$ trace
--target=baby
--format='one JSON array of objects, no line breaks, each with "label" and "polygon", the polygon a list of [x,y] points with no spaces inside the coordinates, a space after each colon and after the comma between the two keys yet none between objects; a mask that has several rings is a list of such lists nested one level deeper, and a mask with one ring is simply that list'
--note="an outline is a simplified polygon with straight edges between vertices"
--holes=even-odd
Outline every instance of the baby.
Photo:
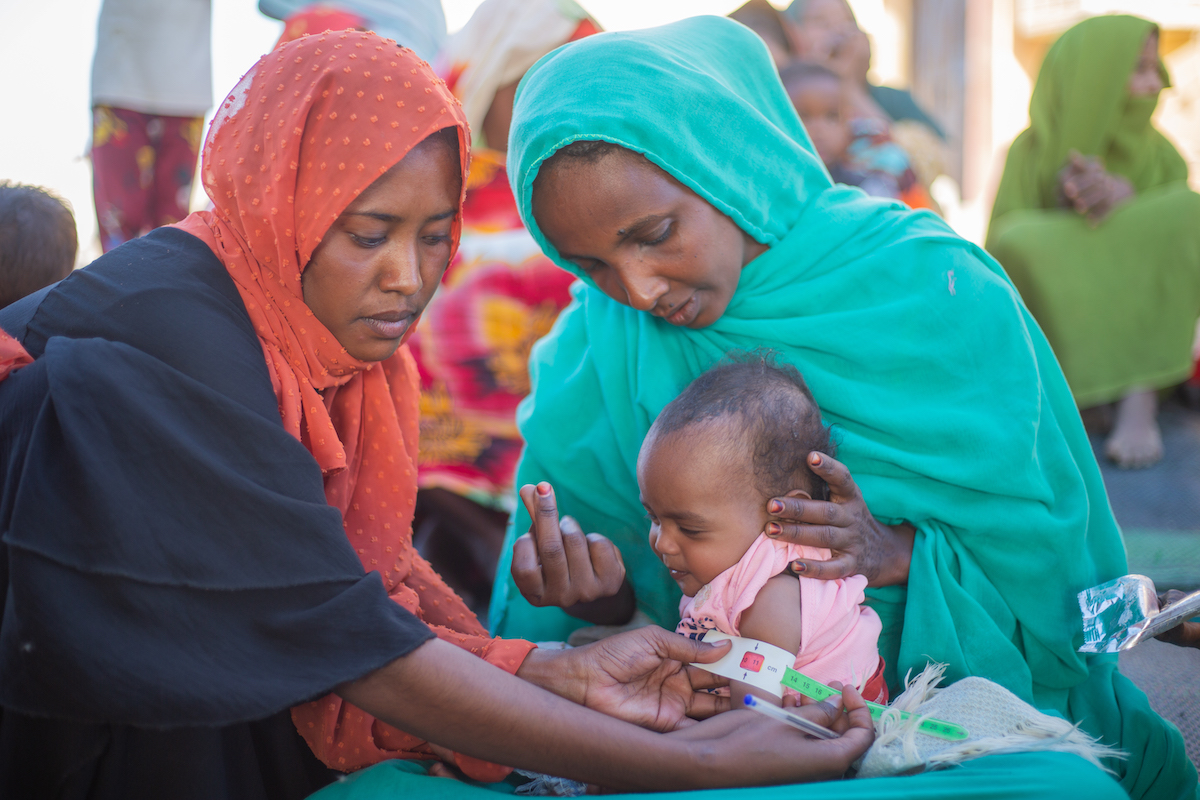
[{"label": "baby", "polygon": [[[785,495],[827,500],[829,487],[809,469],[807,459],[813,451],[832,455],[834,443],[798,370],[757,353],[713,368],[699,377],[659,414],[642,445],[636,469],[641,498],[651,523],[649,542],[683,592],[678,632],[697,638],[709,630],[761,640],[797,654],[794,668],[823,683],[838,681],[862,687],[864,699],[886,703],[887,693],[877,642],[882,626],[874,611],[862,606],[867,579],[860,575],[829,581],[798,577],[788,569],[793,559],[829,559],[829,551],[775,541],[765,535],[768,499]],[[735,681],[731,689],[735,705],[749,692],[780,704],[780,700]]]},{"label": "baby", "polygon": [[780,78],[818,153],[834,182],[859,187],[868,195],[900,199],[914,208],[930,208],[931,201],[910,165],[908,155],[892,140],[886,124],[877,119],[865,118],[850,122],[846,117],[840,76],[822,65],[795,60],[780,71]]},{"label": "baby", "polygon": [[836,182],[856,185],[862,177],[848,171],[844,165],[851,140],[851,130],[844,114],[841,78],[831,70],[819,64],[795,60],[780,71],[780,78],[818,154]]},{"label": "baby", "polygon": [[64,279],[72,272],[77,252],[76,223],[69,205],[44,188],[0,181],[0,309],[51,284]]}]

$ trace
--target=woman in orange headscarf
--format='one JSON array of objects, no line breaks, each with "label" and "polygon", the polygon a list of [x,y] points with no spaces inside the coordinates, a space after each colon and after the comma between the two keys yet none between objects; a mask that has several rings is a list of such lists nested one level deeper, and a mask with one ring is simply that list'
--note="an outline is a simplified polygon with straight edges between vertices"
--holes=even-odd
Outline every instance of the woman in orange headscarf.
[{"label": "woman in orange headscarf", "polygon": [[[263,57],[223,103],[204,146],[202,177],[215,209],[119,247],[71,277],[0,311],[0,573],[6,582],[0,641],[0,796],[303,797],[332,778],[323,764],[345,772],[391,757],[446,760],[479,778],[496,779],[508,770],[454,752],[620,787],[660,787],[797,780],[848,765],[869,741],[869,721],[856,706],[857,726],[838,740],[817,744],[735,716],[689,728],[686,737],[657,735],[569,701],[666,732],[720,708],[712,695],[696,694],[683,662],[714,659],[724,651],[650,628],[573,651],[542,651],[527,642],[495,640],[411,547],[419,386],[406,340],[457,247],[469,135],[458,103],[423,61],[372,33],[348,32],[300,38]],[[697,769],[699,758],[722,735],[722,752]]]},{"label": "woman in orange headscarf", "polygon": [[[512,673],[534,645],[523,641],[490,640],[477,618],[411,548],[411,521],[415,498],[417,415],[414,393],[415,367],[403,343],[432,294],[459,237],[461,188],[468,159],[461,110],[448,90],[421,62],[401,70],[402,54],[372,38],[349,32],[317,37],[312,66],[298,69],[304,58],[285,47],[264,61],[279,65],[277,86],[259,70],[246,77],[221,108],[205,145],[204,185],[219,204],[213,212],[196,213],[178,226],[205,242],[226,266],[238,289],[263,347],[285,429],[307,447],[323,471],[327,501],[341,512],[346,532],[365,569],[380,571],[390,599],[429,624],[434,633]],[[321,760],[335,769],[354,769],[416,749],[428,753],[422,738],[400,733],[330,696],[292,710],[297,727]],[[474,778],[498,780],[508,773],[460,762]],[[346,94],[364,100],[362,109],[340,117],[337,108]],[[399,230],[417,240],[415,246],[387,240]],[[404,211],[404,220],[380,219],[379,209]],[[430,187],[419,195],[410,192],[412,182]],[[294,219],[279,206],[300,206]],[[392,165],[409,152],[422,157]],[[340,265],[348,260],[355,266],[350,276]],[[396,209],[389,207],[392,193],[400,196]],[[407,274],[379,277],[398,268]],[[303,133],[294,123],[307,117]]]}]

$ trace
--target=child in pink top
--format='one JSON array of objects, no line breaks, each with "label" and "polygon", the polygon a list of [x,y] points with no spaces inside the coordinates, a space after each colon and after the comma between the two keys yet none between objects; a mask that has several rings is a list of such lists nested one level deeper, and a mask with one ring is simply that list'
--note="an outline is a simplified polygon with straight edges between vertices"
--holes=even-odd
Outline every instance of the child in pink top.
[{"label": "child in pink top", "polygon": [[[794,668],[825,684],[836,681],[862,687],[864,699],[886,703],[887,693],[877,642],[882,626],[874,611],[861,605],[867,580],[861,575],[829,581],[798,577],[789,568],[795,559],[829,559],[829,551],[780,542],[765,536],[767,500],[784,495],[827,499],[828,487],[807,465],[812,452],[833,455],[833,442],[810,393],[796,368],[775,364],[770,355],[755,354],[709,369],[662,411],[643,442],[636,470],[641,497],[651,523],[649,542],[683,592],[679,633],[699,638],[709,629],[765,641],[797,654]],[[733,681],[733,700],[739,704],[744,693],[762,693]]]}]

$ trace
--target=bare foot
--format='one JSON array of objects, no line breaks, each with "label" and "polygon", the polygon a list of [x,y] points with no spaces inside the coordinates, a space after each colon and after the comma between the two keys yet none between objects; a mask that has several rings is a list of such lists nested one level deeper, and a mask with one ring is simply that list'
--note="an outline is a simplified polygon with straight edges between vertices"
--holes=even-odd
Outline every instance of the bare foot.
[{"label": "bare foot", "polygon": [[1112,433],[1105,443],[1105,454],[1118,466],[1125,469],[1141,469],[1157,463],[1163,456],[1163,445],[1161,433],[1156,421],[1157,407],[1157,393],[1152,390],[1133,390],[1117,404],[1116,421]]}]

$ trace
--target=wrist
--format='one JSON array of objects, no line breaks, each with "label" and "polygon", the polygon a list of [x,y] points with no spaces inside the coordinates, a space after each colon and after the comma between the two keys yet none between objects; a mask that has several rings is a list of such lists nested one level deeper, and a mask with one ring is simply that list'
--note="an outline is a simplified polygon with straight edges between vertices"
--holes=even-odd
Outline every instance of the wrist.
[{"label": "wrist", "polygon": [[515,674],[519,678],[582,706],[587,683],[578,674],[570,650],[555,650],[538,648],[529,652]]},{"label": "wrist", "polygon": [[872,584],[878,586],[907,585],[915,537],[915,528],[906,522],[895,525],[881,525],[887,530],[886,539],[890,544],[889,551],[877,580]]}]

